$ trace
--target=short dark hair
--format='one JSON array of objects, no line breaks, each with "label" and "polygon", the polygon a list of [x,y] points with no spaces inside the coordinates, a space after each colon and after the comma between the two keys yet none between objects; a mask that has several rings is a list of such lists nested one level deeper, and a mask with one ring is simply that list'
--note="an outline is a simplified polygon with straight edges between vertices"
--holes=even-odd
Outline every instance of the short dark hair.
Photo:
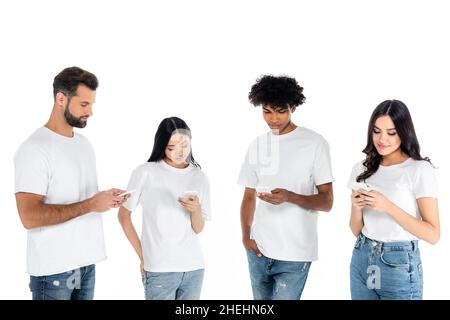
[{"label": "short dark hair", "polygon": [[82,84],[92,90],[96,90],[98,86],[98,81],[97,77],[93,74],[89,72],[78,67],[70,67],[63,70],[54,78],[53,87],[53,94],[55,99],[58,92],[62,92],[69,97],[75,96],[76,92],[79,85]]},{"label": "short dark hair", "polygon": [[304,103],[305,97],[303,94],[303,87],[300,86],[294,78],[285,76],[262,75],[252,87],[248,97],[251,103],[255,106],[260,106],[258,105],[285,108],[298,106]]}]

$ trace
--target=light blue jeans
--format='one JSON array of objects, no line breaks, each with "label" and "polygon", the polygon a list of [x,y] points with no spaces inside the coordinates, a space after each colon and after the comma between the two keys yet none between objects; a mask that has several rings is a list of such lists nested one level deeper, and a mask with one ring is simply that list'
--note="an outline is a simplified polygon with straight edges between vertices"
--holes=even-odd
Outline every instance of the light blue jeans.
[{"label": "light blue jeans", "polygon": [[204,274],[204,269],[197,270],[186,272],[151,272],[145,271],[142,279],[144,287],[146,300],[198,300],[200,297],[201,290]]},{"label": "light blue jeans", "polygon": [[422,299],[423,285],[423,274],[418,241],[386,242],[381,242],[370,239],[361,234],[356,241],[353,252],[350,268],[350,276],[351,298],[355,300],[418,300]]},{"label": "light blue jeans", "polygon": [[29,286],[32,293],[32,300],[92,300],[94,296],[95,280],[95,265],[90,265],[62,273],[45,276],[30,276],[30,282]]},{"label": "light blue jeans", "polygon": [[264,256],[258,257],[253,250],[247,250],[247,255],[253,295],[255,300],[299,300],[306,282],[311,262],[306,262],[284,261],[272,259]]}]

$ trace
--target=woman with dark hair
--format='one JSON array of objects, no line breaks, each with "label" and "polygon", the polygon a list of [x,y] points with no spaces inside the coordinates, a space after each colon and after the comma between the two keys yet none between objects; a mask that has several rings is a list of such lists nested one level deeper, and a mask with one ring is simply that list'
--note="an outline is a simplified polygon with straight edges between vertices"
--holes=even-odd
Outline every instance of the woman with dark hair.
[{"label": "woman with dark hair", "polygon": [[[205,219],[210,220],[210,195],[208,178],[193,157],[191,147],[191,133],[189,127],[182,119],[175,117],[163,119],[155,135],[153,150],[148,162],[137,167],[132,174],[127,189],[131,194],[129,199],[119,210],[119,220],[126,235],[140,259],[141,263],[141,271],[145,292],[145,298],[149,300],[190,300],[199,299],[202,285],[204,270],[203,254],[197,234],[203,230]],[[132,222],[130,214],[140,203],[142,207],[143,217],[142,224],[142,245]]]},{"label": "woman with dark hair", "polygon": [[420,154],[420,148],[409,111],[403,102],[396,100],[387,100],[378,105],[371,117],[368,128],[367,145],[363,151],[367,158],[354,166],[348,185],[352,190],[350,228],[357,239],[353,252],[350,269],[351,299],[422,299],[423,287],[422,267],[418,242],[418,238],[434,244],[440,239],[440,229],[437,196],[437,183],[432,164],[428,158],[423,158]]}]

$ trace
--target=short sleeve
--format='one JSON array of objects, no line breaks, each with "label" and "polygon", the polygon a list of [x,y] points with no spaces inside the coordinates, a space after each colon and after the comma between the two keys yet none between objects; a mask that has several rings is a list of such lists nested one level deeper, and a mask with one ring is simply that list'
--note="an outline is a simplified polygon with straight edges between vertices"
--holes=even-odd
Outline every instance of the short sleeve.
[{"label": "short sleeve", "polygon": [[202,210],[202,214],[205,220],[211,220],[212,216],[211,211],[211,196],[209,180],[206,174],[203,173],[204,177],[199,196]]},{"label": "short sleeve", "polygon": [[357,162],[353,167],[349,178],[347,183],[347,187],[351,189],[353,189],[353,183],[356,182],[357,177],[363,172],[363,166],[362,162]]},{"label": "short sleeve", "polygon": [[22,192],[32,193],[45,196],[47,194],[51,173],[49,159],[47,154],[37,146],[25,143],[19,147],[14,157],[15,175],[15,193]]},{"label": "short sleeve", "polygon": [[127,188],[128,191],[133,190],[135,191],[131,194],[127,201],[122,205],[125,208],[130,211],[134,211],[139,204],[145,181],[146,177],[146,173],[144,171],[142,167],[137,167],[133,172],[129,180]]},{"label": "short sleeve", "polygon": [[424,197],[428,197],[437,198],[438,196],[438,183],[437,178],[435,174],[435,170],[429,162],[425,161],[421,161],[420,165],[418,167],[415,178],[413,184],[413,192],[416,199]]},{"label": "short sleeve", "polygon": [[258,184],[258,179],[256,167],[257,163],[251,163],[249,155],[252,147],[250,146],[245,157],[244,163],[242,164],[239,175],[237,183],[246,187],[252,188],[256,188]]},{"label": "short sleeve", "polygon": [[331,182],[333,181],[333,177],[332,173],[330,149],[328,143],[322,138],[319,142],[315,153],[313,167],[312,175],[314,182],[316,186]]}]

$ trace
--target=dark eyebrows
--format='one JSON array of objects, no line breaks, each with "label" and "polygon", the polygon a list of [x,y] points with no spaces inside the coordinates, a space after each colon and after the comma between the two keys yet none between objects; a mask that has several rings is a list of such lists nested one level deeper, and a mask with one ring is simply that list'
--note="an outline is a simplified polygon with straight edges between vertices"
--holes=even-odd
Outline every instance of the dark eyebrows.
[{"label": "dark eyebrows", "polygon": [[263,110],[270,112],[278,112],[283,111],[283,112],[287,110],[286,108],[278,107],[274,107],[262,106]]},{"label": "dark eyebrows", "polygon": [[[374,129],[380,130],[381,131],[380,127],[379,129],[376,125],[374,125]],[[396,130],[396,128],[391,128],[387,129],[387,131],[392,130]]]}]

